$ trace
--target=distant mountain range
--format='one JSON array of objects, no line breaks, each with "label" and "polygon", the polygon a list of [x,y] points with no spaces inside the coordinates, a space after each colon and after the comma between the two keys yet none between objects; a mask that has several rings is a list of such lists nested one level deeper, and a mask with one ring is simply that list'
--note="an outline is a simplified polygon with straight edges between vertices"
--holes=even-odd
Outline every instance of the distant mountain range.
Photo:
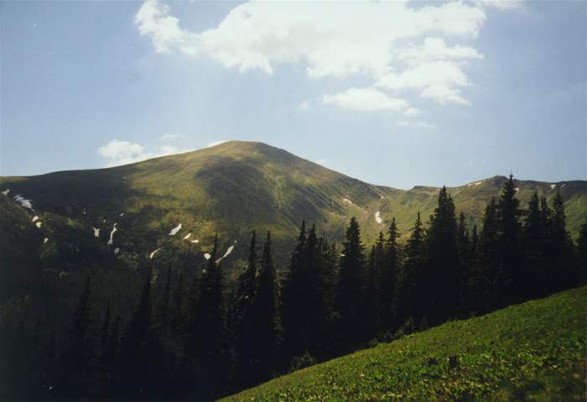
[{"label": "distant mountain range", "polygon": [[[251,230],[272,231],[276,246],[275,254],[287,258],[301,222],[314,223],[334,241],[341,241],[350,217],[356,217],[361,225],[363,241],[372,243],[380,230],[385,232],[394,216],[404,239],[408,235],[419,210],[425,222],[436,206],[438,188],[417,186],[407,191],[369,184],[328,169],[279,149],[260,143],[233,141],[215,147],[106,169],[59,172],[37,176],[0,178],[0,236],[0,251],[3,262],[39,257],[30,251],[36,248],[43,259],[57,246],[59,257],[77,260],[85,255],[110,254],[122,258],[157,258],[157,251],[172,245],[203,255],[209,250],[214,234],[219,233],[223,253],[234,244],[234,252],[226,257],[236,261],[245,256]],[[573,181],[553,183],[517,180],[518,194],[524,208],[531,194],[536,190],[550,200],[558,190],[565,201],[569,231],[575,236],[587,216],[587,181]],[[497,196],[506,177],[497,176],[449,189],[456,205],[457,213],[465,212],[471,226],[481,221],[485,205],[492,196]]]}]

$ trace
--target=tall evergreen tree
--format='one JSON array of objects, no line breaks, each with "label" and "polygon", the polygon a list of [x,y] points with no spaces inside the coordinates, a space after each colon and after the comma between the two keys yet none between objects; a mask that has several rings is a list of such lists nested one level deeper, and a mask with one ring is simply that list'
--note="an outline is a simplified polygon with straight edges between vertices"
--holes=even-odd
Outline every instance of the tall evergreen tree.
[{"label": "tall evergreen tree", "polygon": [[381,294],[380,298],[381,304],[381,328],[383,331],[392,330],[395,326],[394,322],[396,313],[395,296],[401,261],[401,250],[398,243],[399,235],[395,217],[394,217],[389,227],[387,239],[382,250],[378,253],[383,256],[383,263],[381,269]]},{"label": "tall evergreen tree", "polygon": [[435,324],[442,322],[456,314],[462,299],[458,279],[459,266],[460,262],[457,246],[457,227],[454,204],[445,187],[439,191],[438,205],[431,217],[426,244],[427,256],[426,265],[426,275],[422,276],[418,285],[425,293],[428,300],[426,311],[427,322]]},{"label": "tall evergreen tree", "polygon": [[[487,205],[485,209],[481,234],[479,240],[479,264],[476,276],[478,280],[476,281],[477,285],[482,284],[486,278],[490,287],[481,293],[489,296],[489,302],[486,308],[491,309],[499,306],[498,300],[497,283],[498,272],[501,262],[501,250],[499,236],[499,223],[497,199],[493,196]],[[480,307],[482,303],[476,304]],[[482,299],[477,298],[480,302]],[[478,291],[482,289],[477,288]]]},{"label": "tall evergreen tree", "polygon": [[324,359],[333,355],[335,346],[332,341],[335,337],[336,309],[336,290],[338,274],[338,255],[335,244],[330,244],[325,236],[321,236],[318,241],[318,256],[317,269],[319,278],[320,290],[320,303],[316,308],[316,314],[319,318],[319,322],[315,331],[315,342],[313,350],[313,355],[320,359]]},{"label": "tall evergreen tree", "polygon": [[228,348],[226,336],[225,306],[224,295],[224,277],[221,265],[217,261],[218,239],[216,235],[211,256],[208,260],[207,270],[202,274],[200,297],[197,320],[198,357],[202,375],[201,388],[206,396],[214,396],[222,389],[223,381],[226,377],[227,367]]},{"label": "tall evergreen tree", "polygon": [[338,306],[340,317],[340,326],[342,341],[342,350],[349,350],[356,346],[362,339],[362,332],[360,326],[361,320],[360,313],[363,302],[366,278],[365,277],[365,265],[364,248],[361,242],[360,235],[360,228],[355,218],[352,218],[346,232],[346,240],[343,244],[343,249],[340,261],[340,267],[338,287]]},{"label": "tall evergreen tree", "polygon": [[255,352],[257,365],[254,368],[256,376],[259,380],[268,378],[275,369],[277,364],[282,336],[282,329],[280,311],[280,304],[279,287],[276,269],[273,260],[271,249],[271,236],[269,231],[264,245],[259,278],[258,289],[253,306],[253,313],[251,319],[253,323],[253,335],[250,346]]},{"label": "tall evergreen tree", "polygon": [[550,222],[548,210],[548,206],[544,200],[541,204],[536,190],[529,201],[524,227],[526,258],[526,286],[528,289],[527,295],[531,297],[538,297],[545,294],[547,284],[546,280],[547,262],[546,248],[549,233],[548,229]]},{"label": "tall evergreen tree", "polygon": [[424,273],[424,231],[422,227],[420,212],[418,212],[412,233],[405,249],[405,261],[399,272],[395,299],[396,311],[396,321],[398,326],[402,326],[409,320],[418,320],[425,315],[426,301],[426,296],[419,286],[418,280],[421,279]]},{"label": "tall evergreen tree", "polygon": [[255,382],[257,377],[254,371],[257,357],[257,351],[251,345],[256,341],[254,331],[255,324],[252,319],[253,311],[253,306],[257,293],[258,283],[258,259],[256,237],[256,232],[253,231],[250,243],[247,264],[245,271],[238,279],[238,286],[235,298],[235,304],[233,308],[233,317],[236,329],[234,336],[237,347],[237,372],[238,382],[244,387],[249,386]]},{"label": "tall evergreen tree", "polygon": [[290,260],[289,269],[284,281],[283,288],[283,319],[285,343],[284,348],[285,361],[288,365],[290,359],[303,353],[307,337],[307,332],[306,327],[307,317],[304,316],[308,286],[307,261],[307,237],[305,220],[301,226],[296,245],[292,253]]},{"label": "tall evergreen tree", "polygon": [[149,265],[138,305],[135,310],[121,344],[120,356],[123,374],[120,384],[122,392],[133,394],[142,394],[156,390],[160,391],[157,376],[159,367],[154,367],[154,362],[159,362],[160,352],[156,346],[153,315],[152,286],[152,269]]},{"label": "tall evergreen tree", "polygon": [[528,291],[525,280],[524,257],[523,251],[520,220],[521,212],[519,208],[519,201],[516,197],[516,187],[512,174],[504,184],[498,202],[498,235],[500,252],[499,264],[496,279],[496,285],[497,299],[498,306],[503,306],[525,300],[528,296]]}]

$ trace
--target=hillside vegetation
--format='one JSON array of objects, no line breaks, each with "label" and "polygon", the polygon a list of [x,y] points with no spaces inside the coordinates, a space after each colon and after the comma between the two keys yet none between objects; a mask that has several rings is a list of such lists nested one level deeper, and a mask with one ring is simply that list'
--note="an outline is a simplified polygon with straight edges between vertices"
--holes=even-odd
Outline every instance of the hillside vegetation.
[{"label": "hillside vegetation", "polygon": [[[183,224],[182,235],[189,233],[201,242],[191,247],[194,251],[203,252],[210,248],[216,232],[224,248],[236,241],[246,242],[252,230],[271,230],[278,255],[286,255],[292,244],[291,233],[296,232],[302,220],[313,223],[333,241],[342,241],[348,220],[354,216],[363,229],[364,240],[367,245],[374,244],[380,231],[385,231],[395,216],[402,241],[407,239],[419,211],[424,221],[433,213],[439,188],[418,186],[406,191],[362,182],[265,144],[250,142],[232,141],[212,148],[158,158],[124,166],[95,170],[59,172],[30,177],[0,177],[0,190],[10,189],[9,197],[19,194],[32,201],[33,206],[44,223],[42,236],[55,240],[57,231],[64,242],[94,241],[92,226],[110,231],[114,223],[119,223],[114,247],[120,247],[120,257],[135,259],[145,256],[166,242],[168,232],[179,223]],[[587,183],[583,181],[552,183],[517,180],[518,197],[524,207],[535,190],[551,203],[558,190],[566,205],[568,230],[574,238],[587,218]],[[480,224],[484,209],[490,198],[498,194],[507,177],[494,177],[448,189],[454,200],[457,213],[465,212],[469,226]],[[234,250],[233,261],[246,258],[246,248],[238,246]],[[390,173],[390,182],[401,172]],[[63,228],[76,228],[75,233],[68,231]]]},{"label": "hillside vegetation", "polygon": [[563,401],[585,400],[585,343],[587,335],[587,323],[585,309],[587,302],[587,288],[583,287],[546,298],[514,306],[480,317],[447,323],[424,332],[408,335],[390,343],[383,344],[289,374],[225,399],[227,401],[342,401],[425,400],[553,400]]}]

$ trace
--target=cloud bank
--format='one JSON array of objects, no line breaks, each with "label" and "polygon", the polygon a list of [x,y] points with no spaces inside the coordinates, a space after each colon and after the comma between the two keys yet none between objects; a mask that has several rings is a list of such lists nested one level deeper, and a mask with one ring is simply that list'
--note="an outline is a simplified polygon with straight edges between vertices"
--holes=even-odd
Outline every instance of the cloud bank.
[{"label": "cloud bank", "polygon": [[185,55],[211,58],[224,67],[240,71],[259,70],[271,76],[280,65],[290,64],[303,65],[309,79],[334,78],[342,81],[353,76],[365,78],[372,83],[364,88],[349,87],[337,93],[326,94],[321,98],[324,104],[361,112],[390,112],[414,116],[419,109],[411,105],[431,102],[442,105],[451,104],[469,104],[465,90],[472,84],[466,72],[468,63],[479,62],[484,56],[472,46],[487,19],[486,8],[505,9],[518,8],[522,1],[480,0],[425,3],[405,1],[300,2],[294,1],[250,1],[233,8],[215,28],[200,32],[193,32],[182,26],[180,20],[171,14],[171,8],[158,0],[146,0],[136,14],[135,23],[141,35],[150,38],[157,53],[180,53]]}]

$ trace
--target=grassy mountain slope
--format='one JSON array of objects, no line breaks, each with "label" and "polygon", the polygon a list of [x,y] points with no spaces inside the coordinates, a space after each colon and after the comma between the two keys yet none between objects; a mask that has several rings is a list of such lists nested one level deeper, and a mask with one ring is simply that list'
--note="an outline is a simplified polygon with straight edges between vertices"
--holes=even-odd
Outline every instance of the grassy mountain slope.
[{"label": "grassy mountain slope", "polygon": [[[251,230],[272,230],[276,249],[276,255],[287,256],[301,221],[314,222],[335,241],[342,240],[349,217],[356,216],[361,226],[365,243],[372,243],[380,230],[386,230],[393,216],[397,218],[400,231],[407,237],[417,212],[421,211],[425,222],[435,207],[438,188],[418,187],[405,191],[365,183],[297,157],[283,150],[259,143],[232,141],[213,148],[159,158],[124,166],[97,170],[60,172],[31,177],[0,177],[0,190],[10,189],[10,197],[18,194],[31,199],[34,207],[44,223],[42,236],[67,242],[82,241],[86,245],[99,241],[102,249],[115,222],[118,226],[112,249],[120,247],[120,256],[135,259],[163,245],[187,248],[186,243],[199,254],[209,248],[214,233],[218,232],[224,247],[238,240],[232,260],[244,257]],[[536,188],[551,199],[558,187],[566,201],[570,232],[577,233],[580,225],[587,217],[587,182],[580,181],[551,184],[519,181],[519,196],[524,203]],[[472,223],[479,222],[484,206],[490,197],[498,194],[504,177],[496,177],[449,190],[455,199],[457,211],[463,210],[471,217]],[[180,222],[184,229],[173,239],[167,233]],[[188,233],[201,242],[197,244],[180,241]],[[101,238],[97,240],[93,236],[92,226],[101,228]],[[378,223],[375,216],[379,210],[382,222]]]},{"label": "grassy mountain slope", "polygon": [[[585,399],[585,346],[587,335],[587,321],[584,307],[587,303],[587,287],[556,294],[548,298],[510,307],[482,317],[448,323],[423,332],[406,336],[388,344],[383,344],[292,373],[228,398],[227,401],[271,401],[426,400],[560,400],[568,401]],[[450,356],[457,363],[449,364]]]}]

